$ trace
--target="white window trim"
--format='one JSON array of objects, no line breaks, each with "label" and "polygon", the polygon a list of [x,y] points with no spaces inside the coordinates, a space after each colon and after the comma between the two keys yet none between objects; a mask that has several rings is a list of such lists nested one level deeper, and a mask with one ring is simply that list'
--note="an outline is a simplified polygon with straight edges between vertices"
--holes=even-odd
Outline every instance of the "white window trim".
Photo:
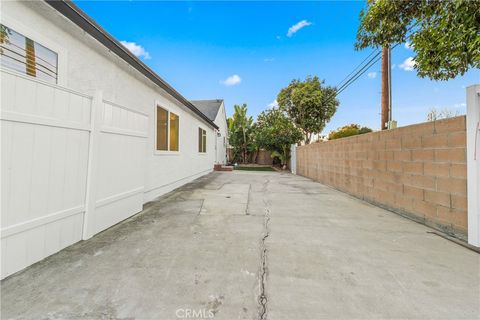
[{"label": "white window trim", "polygon": [[[67,78],[68,62],[67,55],[68,57],[68,52],[65,47],[61,46],[50,38],[46,37],[44,33],[41,33],[25,25],[17,20],[6,15],[2,11],[2,19],[1,23],[28,38],[36,42],[57,54],[57,81],[56,85],[68,87]],[[24,74],[14,70],[8,69],[13,72],[24,75]],[[31,78],[41,81],[43,80],[33,77]]]},{"label": "white window trim", "polygon": [[[180,139],[180,125],[181,127],[180,120],[180,115],[176,112],[171,111],[171,109],[163,106],[160,102],[156,102],[155,104],[154,127],[154,155],[180,155],[181,146]],[[157,119],[158,107],[162,108],[168,112],[167,117],[167,149],[169,150],[157,150]],[[179,140],[178,142],[179,146],[178,151],[170,151],[170,113],[173,113],[178,116],[179,120],[179,129],[178,127],[179,135]]]}]

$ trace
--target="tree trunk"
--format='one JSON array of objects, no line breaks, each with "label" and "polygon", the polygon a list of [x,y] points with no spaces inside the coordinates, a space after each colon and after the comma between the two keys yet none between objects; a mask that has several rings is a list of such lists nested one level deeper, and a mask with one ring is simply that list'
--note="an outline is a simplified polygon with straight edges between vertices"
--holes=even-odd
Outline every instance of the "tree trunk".
[{"label": "tree trunk", "polygon": [[305,144],[309,144],[310,143],[311,135],[309,132],[305,132]]},{"label": "tree trunk", "polygon": [[247,163],[246,154],[247,156],[247,152],[246,148],[247,150],[246,136],[245,129],[246,128],[242,127],[243,137],[244,140],[242,141],[244,142],[243,145],[244,146],[243,149],[243,163]]}]

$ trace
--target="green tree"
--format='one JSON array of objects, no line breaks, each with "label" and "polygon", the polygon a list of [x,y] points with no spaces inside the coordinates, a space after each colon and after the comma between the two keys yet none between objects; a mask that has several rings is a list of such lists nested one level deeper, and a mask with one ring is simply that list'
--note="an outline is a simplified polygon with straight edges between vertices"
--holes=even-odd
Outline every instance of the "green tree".
[{"label": "green tree", "polygon": [[302,130],[304,136],[304,140],[306,144],[310,143],[313,134],[319,134],[334,114],[339,103],[336,97],[337,89],[329,86],[324,86],[324,81],[320,81],[318,77],[312,77],[308,76],[305,81],[293,80],[288,87],[282,89],[277,97],[278,104],[281,110],[286,112],[298,128]]},{"label": "green tree", "polygon": [[372,129],[371,129],[367,127],[361,127],[360,125],[356,124],[350,124],[337,129],[337,130],[331,132],[328,136],[328,140],[332,140],[346,137],[351,136],[372,132]]},{"label": "green tree", "polygon": [[251,147],[252,142],[252,138],[253,118],[247,115],[247,104],[240,105],[234,105],[234,113],[232,117],[228,119],[229,135],[229,143],[233,148],[234,160],[239,160],[245,164],[248,160],[248,154]]},{"label": "green tree", "polygon": [[357,34],[356,48],[360,49],[372,46],[379,47],[406,42],[410,43],[415,53],[414,60],[414,67],[420,77],[428,77],[435,80],[445,80],[464,74],[469,68],[480,68],[480,1],[472,0],[446,0],[442,1],[422,0],[406,0],[402,1],[382,0],[369,0],[366,9],[361,12],[360,16],[361,22]]},{"label": "green tree", "polygon": [[285,169],[289,156],[290,145],[301,141],[303,137],[302,133],[292,122],[283,111],[276,109],[271,109],[262,112],[257,118],[255,134],[255,143],[260,147],[272,152],[272,157],[278,157]]}]

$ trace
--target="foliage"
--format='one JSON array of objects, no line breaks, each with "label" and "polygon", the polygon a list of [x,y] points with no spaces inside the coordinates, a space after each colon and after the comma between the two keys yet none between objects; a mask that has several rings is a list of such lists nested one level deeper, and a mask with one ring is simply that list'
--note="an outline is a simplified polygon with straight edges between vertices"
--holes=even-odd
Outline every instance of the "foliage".
[{"label": "foliage", "polygon": [[463,74],[470,68],[480,68],[480,1],[462,0],[448,0],[442,1],[418,0],[393,1],[389,0],[369,0],[366,11],[362,11],[360,15],[361,23],[357,33],[357,41],[355,46],[358,50],[370,46],[381,47],[397,43],[409,42],[416,55],[413,57],[415,62],[414,67],[420,77],[428,77],[435,80],[446,80]]},{"label": "foliage", "polygon": [[447,108],[441,109],[432,108],[427,115],[427,121],[434,121],[442,119],[450,118],[454,117],[459,116],[460,112],[453,110]]},{"label": "foliage", "polygon": [[258,146],[272,152],[272,157],[276,156],[280,159],[282,164],[285,165],[288,160],[289,152],[291,144],[299,143],[302,139],[302,133],[292,122],[286,115],[284,112],[278,109],[271,109],[262,112],[258,117],[255,128],[255,141]]},{"label": "foliage", "polygon": [[5,43],[9,43],[9,36],[10,36],[12,32],[10,28],[7,27],[2,24],[0,24],[0,42],[1,44]]},{"label": "foliage", "polygon": [[371,129],[367,127],[360,127],[360,125],[356,124],[350,124],[337,129],[336,131],[332,131],[328,136],[328,140],[332,140],[351,136],[372,132],[372,129]]},{"label": "foliage", "polygon": [[277,101],[281,110],[286,112],[288,116],[292,119],[295,125],[302,130],[304,136],[304,140],[306,144],[310,143],[313,134],[319,134],[334,114],[339,103],[336,97],[337,89],[329,86],[324,86],[324,81],[320,81],[318,77],[312,77],[308,76],[305,81],[293,80],[287,87],[282,89],[278,95]]},{"label": "foliage", "polygon": [[233,156],[235,161],[240,161],[244,163],[248,162],[248,157],[249,151],[252,147],[253,118],[251,116],[247,116],[247,104],[240,105],[234,105],[234,113],[232,117],[228,119],[229,138],[229,142],[233,149]]},{"label": "foliage", "polygon": [[[0,24],[0,44],[9,44],[9,37],[11,34],[11,29],[10,29],[2,24]],[[0,53],[4,54],[3,53],[3,48],[0,48]]]}]

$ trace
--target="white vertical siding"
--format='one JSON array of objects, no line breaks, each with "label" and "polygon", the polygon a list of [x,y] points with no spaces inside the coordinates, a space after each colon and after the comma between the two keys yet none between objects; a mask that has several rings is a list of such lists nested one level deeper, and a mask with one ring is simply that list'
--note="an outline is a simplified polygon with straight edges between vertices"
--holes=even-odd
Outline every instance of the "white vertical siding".
[{"label": "white vertical siding", "polygon": [[81,239],[85,194],[88,151],[89,121],[91,98],[59,87],[35,81],[25,77],[2,71],[1,125],[2,143],[1,191],[2,201],[1,213],[2,277],[15,272]]}]

